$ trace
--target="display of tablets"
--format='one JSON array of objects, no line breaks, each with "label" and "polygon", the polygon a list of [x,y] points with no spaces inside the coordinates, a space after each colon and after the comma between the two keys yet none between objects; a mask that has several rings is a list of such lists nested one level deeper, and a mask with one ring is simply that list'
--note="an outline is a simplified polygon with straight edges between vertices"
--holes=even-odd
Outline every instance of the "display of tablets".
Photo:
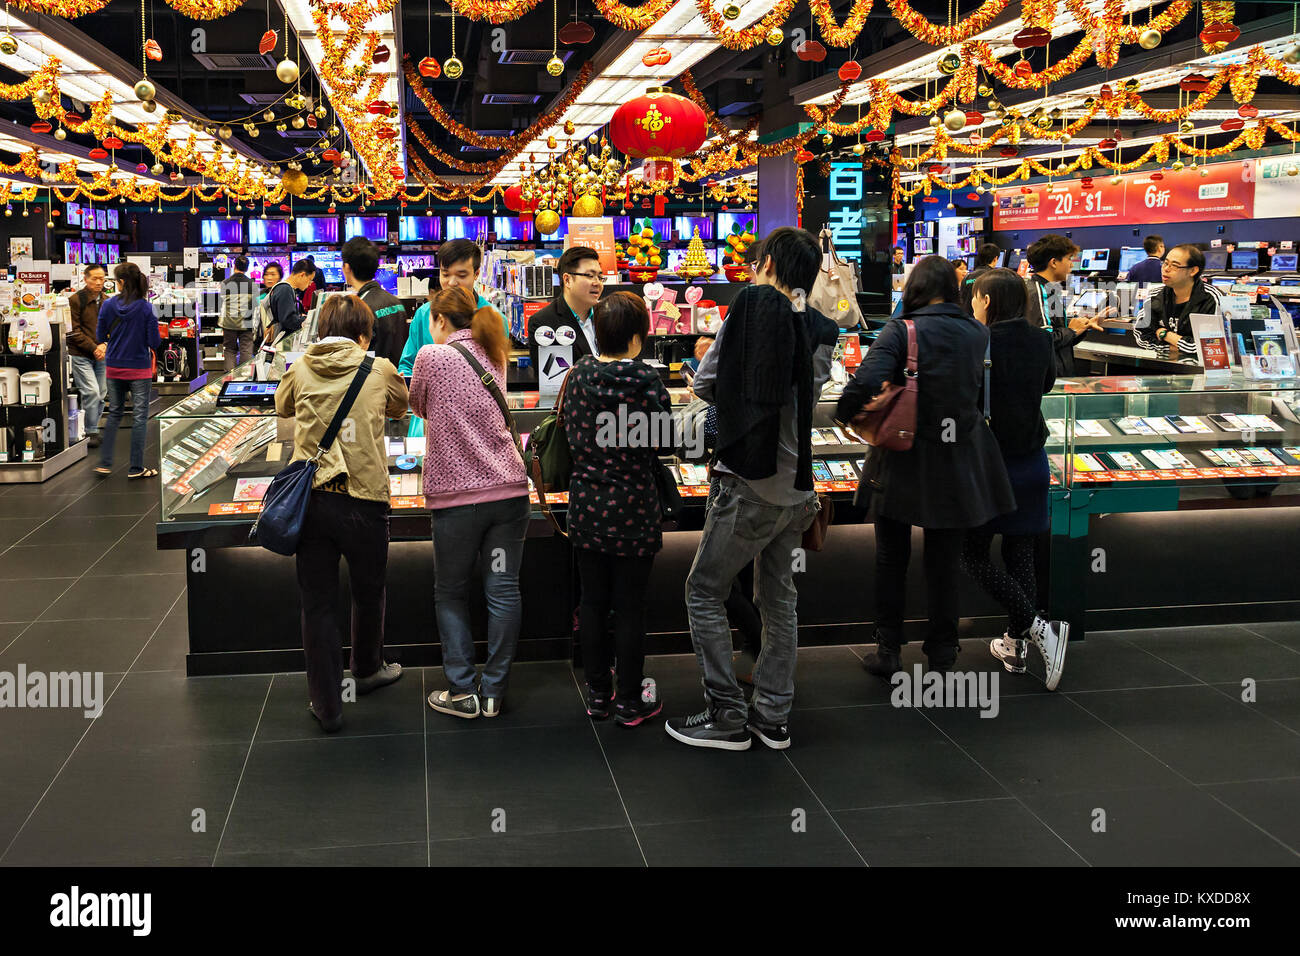
[{"label": "display of tablets", "polygon": [[1077,436],[1095,437],[1112,437],[1099,420],[1077,419],[1075,423],[1076,427],[1075,431]]},{"label": "display of tablets", "polygon": [[1201,418],[1196,416],[1166,416],[1167,420],[1181,433],[1188,434],[1210,434],[1214,431],[1210,425]]},{"label": "display of tablets", "polygon": [[1154,436],[1157,432],[1140,417],[1127,417],[1114,420],[1116,426],[1124,435],[1147,436]]},{"label": "display of tablets", "polygon": [[1158,434],[1173,435],[1179,434],[1177,428],[1164,418],[1160,417],[1144,417],[1142,420]]},{"label": "display of tablets", "polygon": [[249,381],[228,381],[223,384],[216,401],[217,407],[238,406],[258,406],[273,405],[278,381],[263,382]]}]

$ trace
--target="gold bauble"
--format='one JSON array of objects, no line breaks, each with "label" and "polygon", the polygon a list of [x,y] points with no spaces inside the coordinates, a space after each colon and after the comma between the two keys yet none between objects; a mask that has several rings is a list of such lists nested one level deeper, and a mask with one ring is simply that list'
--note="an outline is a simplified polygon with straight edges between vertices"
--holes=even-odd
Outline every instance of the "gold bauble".
[{"label": "gold bauble", "polygon": [[318,105],[315,110],[315,115],[320,119],[325,119],[328,115],[328,109],[323,105]]},{"label": "gold bauble", "polygon": [[833,137],[830,133],[825,133],[822,137],[822,143],[826,146],[830,146],[833,142]]},{"label": "gold bauble", "polygon": [[539,234],[548,236],[557,232],[560,226],[560,217],[555,211],[549,209],[538,212],[534,220],[534,224],[536,229]]},{"label": "gold bauble", "polygon": [[1069,143],[1072,138],[1069,133],[1063,133],[1060,138],[1061,143]]},{"label": "gold bauble", "polygon": [[1291,64],[1300,64],[1300,45],[1297,45],[1285,54],[1283,58],[1286,63]]},{"label": "gold bauble", "polygon": [[0,54],[7,56],[12,56],[17,52],[19,44],[17,39],[7,30],[0,39]]},{"label": "gold bauble", "polygon": [[566,135],[573,135],[576,128],[572,120],[566,120],[563,126],[563,129]]},{"label": "gold bauble", "polygon": [[67,135],[66,131],[61,126],[55,130],[53,135],[55,139],[61,141],[65,140]]},{"label": "gold bauble", "polygon": [[564,71],[564,61],[557,56],[552,56],[547,62],[545,68],[547,73],[554,77],[560,76]]},{"label": "gold bauble", "polygon": [[778,46],[784,41],[784,31],[779,27],[773,27],[765,36],[766,42],[771,46]]},{"label": "gold bauble", "polygon": [[291,124],[294,129],[303,129],[305,125],[305,121],[303,117],[299,116],[295,116],[291,121]]},{"label": "gold bauble", "polygon": [[977,87],[977,95],[984,97],[988,97],[992,95],[994,91],[990,85],[981,83]]},{"label": "gold bauble", "polygon": [[49,105],[51,101],[51,94],[47,89],[41,88],[36,91],[32,97],[33,102],[41,106]]},{"label": "gold bauble", "polygon": [[546,143],[547,147],[551,149],[556,149],[558,144],[555,136],[548,136]]},{"label": "gold bauble", "polygon": [[962,129],[966,123],[966,119],[965,114],[961,110],[953,109],[945,115],[942,122],[947,129],[954,132]]},{"label": "gold bauble", "polygon": [[951,75],[960,69],[962,63],[960,55],[956,53],[947,53],[942,56],[938,64],[940,72],[945,75]]},{"label": "gold bauble", "polygon": [[287,131],[287,124],[281,122],[276,124],[275,128],[277,132],[283,133]]},{"label": "gold bauble", "polygon": [[254,125],[250,124],[250,128],[246,129],[249,135],[254,138],[258,137],[260,134],[260,129]]},{"label": "gold bauble", "polygon": [[1184,120],[1180,124],[1179,128],[1181,133],[1189,133],[1193,131],[1195,127],[1194,123],[1188,120]]},{"label": "gold bauble", "polygon": [[1184,163],[1180,160],[1175,160],[1171,165],[1172,170],[1180,170],[1184,167]]},{"label": "gold bauble", "polygon": [[852,148],[852,152],[856,155],[860,156],[864,154],[865,150],[865,145],[861,143],[856,143]]},{"label": "gold bauble", "polygon": [[1123,182],[1122,177],[1117,175],[1117,176],[1112,177],[1111,182],[1112,185],[1119,185]]},{"label": "gold bauble", "polygon": [[734,3],[727,3],[722,9],[722,15],[726,20],[731,21],[738,18],[741,12],[739,4]]},{"label": "gold bauble", "polygon": [[294,170],[292,169],[285,172],[282,176],[280,181],[285,190],[292,195],[300,197],[305,193],[308,185],[308,177],[300,170]]},{"label": "gold bauble", "polygon": [[285,98],[286,105],[295,110],[300,110],[306,105],[306,98],[300,93],[295,92]]},{"label": "gold bauble", "polygon": [[160,163],[155,163],[150,170],[152,174],[156,176],[161,175],[164,171],[164,166]]},{"label": "gold bauble", "polygon": [[268,108],[262,115],[263,120],[267,122],[271,122],[275,120],[276,117],[274,111]]},{"label": "gold bauble", "polygon": [[462,62],[457,57],[453,56],[446,60],[443,66],[443,72],[448,78],[455,79],[460,77],[463,73],[464,68]]},{"label": "gold bauble", "polygon": [[1144,50],[1151,50],[1156,48],[1161,43],[1162,35],[1158,30],[1152,29],[1148,29],[1139,34],[1138,43]]},{"label": "gold bauble", "polygon": [[604,210],[604,205],[598,195],[588,193],[578,197],[573,206],[573,214],[578,217],[600,217]]},{"label": "gold bauble", "polygon": [[977,194],[983,194],[987,192],[987,188],[981,183],[976,186],[975,190]]},{"label": "gold bauble", "polygon": [[987,108],[995,112],[1003,108],[999,100],[994,97],[990,97],[987,102]]},{"label": "gold bauble", "polygon": [[331,125],[327,131],[328,136],[333,137],[339,135],[339,127],[336,125]]},{"label": "gold bauble", "polygon": [[233,134],[232,128],[228,125],[222,125],[218,130],[218,136],[223,140],[229,140]]},{"label": "gold bauble", "polygon": [[296,82],[300,76],[298,65],[290,59],[286,58],[278,63],[276,67],[276,76],[283,83],[288,84]]},{"label": "gold bauble", "polygon": [[145,100],[141,105],[143,110],[148,113],[152,113],[156,111],[157,107],[156,101],[152,100]]},{"label": "gold bauble", "polygon": [[1122,85],[1125,92],[1137,92],[1140,88],[1140,84],[1138,80],[1132,77],[1131,79],[1125,80]]},{"label": "gold bauble", "polygon": [[135,84],[133,90],[134,94],[139,100],[144,101],[154,100],[156,93],[156,89],[153,83],[144,77]]}]

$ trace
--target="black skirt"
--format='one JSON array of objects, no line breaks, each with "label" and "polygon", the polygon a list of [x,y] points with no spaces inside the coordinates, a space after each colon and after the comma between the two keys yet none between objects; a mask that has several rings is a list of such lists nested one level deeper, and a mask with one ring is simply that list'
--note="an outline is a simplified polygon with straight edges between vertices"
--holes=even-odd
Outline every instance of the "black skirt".
[{"label": "black skirt", "polygon": [[1004,460],[1017,505],[1016,510],[993,519],[982,528],[989,533],[1008,535],[1027,535],[1038,534],[1049,529],[1049,512],[1048,508],[1050,477],[1045,448],[1028,455]]}]

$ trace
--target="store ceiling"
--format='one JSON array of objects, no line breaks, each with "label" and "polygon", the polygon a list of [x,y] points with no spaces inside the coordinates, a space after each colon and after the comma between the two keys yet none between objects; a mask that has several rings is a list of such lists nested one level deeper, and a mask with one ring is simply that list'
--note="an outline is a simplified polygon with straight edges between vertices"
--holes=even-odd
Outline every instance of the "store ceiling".
[{"label": "store ceiling", "polygon": [[[660,42],[674,49],[670,77],[689,65],[714,108],[736,126],[763,112],[765,130],[807,118],[798,104],[823,100],[836,84],[835,69],[850,54],[865,66],[864,78],[883,75],[918,98],[941,77],[935,64],[942,52],[909,37],[881,1],[851,51],[831,49],[823,64],[800,61],[785,45],[734,52],[723,49],[697,31],[693,0],[682,0],[658,27],[642,37],[615,29],[599,16],[590,0],[579,0],[555,8],[544,3],[520,20],[498,26],[456,18],[456,54],[466,66],[461,78],[425,79],[426,86],[458,121],[480,132],[498,135],[528,127],[553,101],[588,59],[603,73],[571,113],[583,131],[599,127],[618,104],[649,83],[638,46]],[[285,14],[278,0],[251,0],[220,21],[191,21],[158,0],[150,3],[146,32],[162,46],[163,59],[148,68],[162,103],[195,112],[215,126],[230,122],[235,132],[230,144],[252,160],[279,165],[320,144],[326,128],[278,131],[264,124],[255,138],[239,123],[281,103],[289,88],[275,77],[275,64],[284,50],[284,38],[270,56],[257,54],[257,40],[268,27],[283,33]],[[396,74],[390,89],[405,113],[421,126],[439,148],[462,161],[481,162],[495,155],[447,134],[400,79],[401,56],[444,60],[452,53],[450,10],[446,4],[407,0],[398,6],[391,26],[394,55],[385,68]],[[32,46],[41,49],[40,32],[74,50],[128,88],[138,79],[141,53],[140,8],[137,0],[112,0],[104,11],[70,21],[14,12],[35,29]],[[1200,19],[1190,16],[1152,52],[1125,46],[1117,67],[1107,72],[1086,68],[1049,90],[1049,106],[1075,111],[1102,84],[1137,75],[1153,97],[1174,95],[1186,62],[1209,63],[1196,40]],[[1283,52],[1297,42],[1291,5],[1238,2],[1235,21],[1244,33],[1229,54],[1261,41]],[[43,151],[82,158],[95,142],[73,135],[61,143],[27,130],[36,117],[29,104],[0,101],[0,116],[13,138],[0,140],[1,156],[37,141]],[[561,79],[546,74],[556,16],[560,27],[577,18],[594,27],[594,38],[585,44],[557,47],[567,66]],[[1105,127],[1134,137],[1153,134],[1153,123],[1133,114],[1086,131],[1071,146],[1082,147]],[[1192,117],[1213,145],[1227,135],[1216,132],[1217,117],[1232,106],[1226,90],[1203,116]],[[1259,98],[1284,115],[1295,90],[1264,77]],[[898,123],[901,144],[923,143],[930,131],[923,118]],[[308,41],[308,49],[299,59],[303,69],[302,91],[311,98],[321,95]],[[1018,26],[1019,3],[990,29],[991,39],[1004,41]],[[947,0],[922,0],[912,5],[938,23],[948,18]],[[139,146],[119,151],[119,164],[133,172],[137,162],[153,162]],[[748,0],[735,27],[758,17],[774,0]],[[801,4],[785,28],[803,27],[815,38],[807,7]],[[299,28],[311,28],[302,0],[286,0]],[[16,83],[18,61],[0,59],[0,80]],[[1040,94],[999,93],[1008,106],[1036,101]],[[421,157],[448,179],[464,175],[425,156]],[[1150,0],[1129,0],[1139,23]],[[134,119],[128,97],[122,97],[122,119]],[[1062,15],[1057,34],[1070,33],[1070,17]],[[839,18],[848,10],[849,0],[832,4]],[[291,46],[297,51],[301,37],[290,25]],[[342,132],[329,145],[346,148]],[[1059,144],[1042,144],[1041,150],[1060,152]],[[546,153],[544,141],[529,152]]]}]

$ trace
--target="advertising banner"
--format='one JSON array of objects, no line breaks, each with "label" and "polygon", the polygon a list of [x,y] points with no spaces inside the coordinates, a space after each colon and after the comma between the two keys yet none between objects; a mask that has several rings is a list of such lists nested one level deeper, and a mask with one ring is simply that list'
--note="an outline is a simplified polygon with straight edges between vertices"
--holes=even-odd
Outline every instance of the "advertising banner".
[{"label": "advertising banner", "polygon": [[1274,156],[1255,160],[1255,200],[1256,218],[1300,217],[1300,157],[1293,155]]}]

